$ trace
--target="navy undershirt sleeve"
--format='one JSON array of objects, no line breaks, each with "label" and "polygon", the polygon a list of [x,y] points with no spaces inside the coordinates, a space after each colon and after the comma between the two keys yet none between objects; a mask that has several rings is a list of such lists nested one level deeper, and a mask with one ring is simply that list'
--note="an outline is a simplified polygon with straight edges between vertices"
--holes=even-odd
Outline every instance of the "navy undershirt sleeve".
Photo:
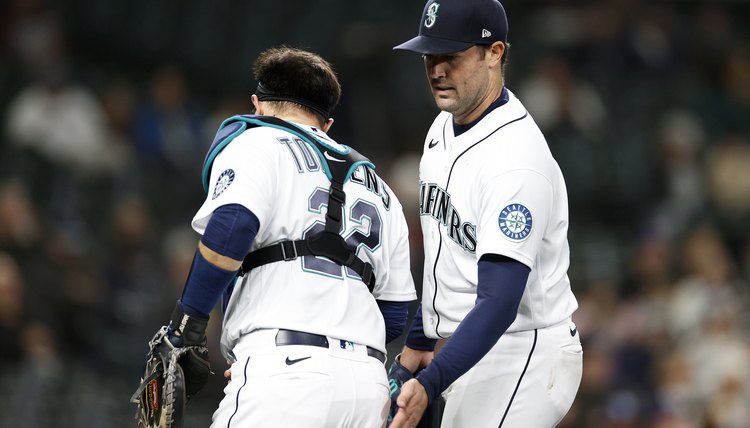
[{"label": "navy undershirt sleeve", "polygon": [[236,276],[236,272],[225,270],[214,265],[205,259],[199,250],[196,250],[191,270],[185,285],[180,301],[184,310],[188,315],[208,318],[211,311],[216,304],[223,291]]},{"label": "navy undershirt sleeve", "polygon": [[407,336],[405,344],[409,348],[420,351],[433,351],[438,340],[429,338],[425,335],[423,327],[422,304],[420,303],[417,310],[411,325],[410,330]]},{"label": "navy undershirt sleeve", "polygon": [[530,271],[527,266],[513,259],[493,254],[483,256],[478,263],[477,303],[459,325],[447,343],[426,368],[416,377],[425,388],[430,402],[435,398],[459,377],[465,373],[479,361],[495,344],[515,319]]},{"label": "navy undershirt sleeve", "polygon": [[[237,204],[223,205],[213,212],[201,241],[205,246],[218,253],[236,260],[243,260],[250,248],[259,227],[259,222],[256,216],[246,208]],[[222,294],[237,276],[237,272],[222,269],[207,261],[198,250],[196,254],[181,297],[181,302],[186,313],[193,315],[199,315],[207,318]]]},{"label": "navy undershirt sleeve", "polygon": [[256,215],[240,204],[228,204],[218,208],[213,212],[205,231],[201,240],[205,246],[220,254],[233,259],[242,261],[248,253],[254,238],[258,231],[260,223]]},{"label": "navy undershirt sleeve", "polygon": [[385,321],[386,337],[386,343],[390,342],[401,335],[405,328],[407,317],[408,319],[408,302],[400,302],[377,300],[376,301]]}]

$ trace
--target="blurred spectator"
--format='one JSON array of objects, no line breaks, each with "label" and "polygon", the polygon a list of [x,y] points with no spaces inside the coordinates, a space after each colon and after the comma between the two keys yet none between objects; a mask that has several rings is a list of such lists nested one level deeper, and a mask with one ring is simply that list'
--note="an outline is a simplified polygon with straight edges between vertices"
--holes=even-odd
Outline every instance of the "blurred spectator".
[{"label": "blurred spectator", "polygon": [[567,61],[557,56],[548,56],[542,58],[535,66],[535,73],[522,82],[519,96],[526,104],[538,122],[541,129],[545,131],[553,131],[557,127],[571,127],[574,132],[590,138],[595,137],[600,137],[606,125],[607,117],[606,107],[600,95],[592,85],[575,77]]},{"label": "blurred spectator", "polygon": [[26,325],[23,330],[22,337],[24,360],[5,376],[0,377],[0,386],[2,386],[2,396],[8,391],[13,392],[0,401],[0,426],[18,426],[39,427],[54,426],[62,415],[61,408],[60,392],[64,374],[62,363],[51,328],[45,324],[37,322],[33,322]]},{"label": "blurred spectator", "polygon": [[244,114],[250,114],[250,109],[252,106],[247,96],[242,94],[233,94],[231,95],[225,95],[220,97],[216,106],[214,107],[205,121],[204,134],[202,145],[206,151],[215,137],[217,130],[223,121],[235,115]]},{"label": "blurred spectator", "polygon": [[135,137],[139,157],[145,161],[166,163],[180,169],[193,169],[197,159],[203,155],[208,143],[204,139],[204,114],[198,104],[192,98],[183,72],[178,66],[171,64],[161,64],[151,75],[148,84],[147,98],[137,107],[135,119]]},{"label": "blurred spectator", "polygon": [[749,136],[744,136],[735,132],[724,136],[711,147],[706,157],[706,180],[710,195],[711,209],[719,221],[721,230],[729,241],[732,253],[737,254],[743,241],[750,237],[750,145]]},{"label": "blurred spectator", "polygon": [[114,78],[106,84],[101,97],[101,101],[107,124],[107,137],[109,141],[107,158],[111,165],[111,169],[119,175],[124,174],[134,167],[135,145],[132,132],[136,101],[136,88],[127,78]]},{"label": "blurred spectator", "polygon": [[750,395],[750,386],[747,381],[750,377],[750,348],[738,322],[741,320],[736,308],[716,307],[711,309],[710,314],[704,321],[700,334],[695,341],[684,344],[682,350],[693,374],[690,386],[698,395],[700,406],[704,411],[707,425],[722,428],[738,428],[745,427],[750,417],[750,410],[746,404]]},{"label": "blurred spectator", "polygon": [[25,186],[19,181],[11,180],[0,183],[0,249],[13,252],[17,255],[21,252],[28,249],[37,244],[41,237],[41,228],[36,210]]},{"label": "blurred spectator", "polygon": [[0,45],[5,46],[9,49],[9,56],[14,66],[18,66],[25,75],[35,78],[55,64],[59,62],[64,41],[62,37],[62,24],[59,14],[43,0],[10,0],[5,7],[0,32]]},{"label": "blurred spectator", "polygon": [[28,149],[40,155],[53,164],[69,168],[76,173],[94,172],[109,169],[109,141],[107,137],[105,116],[98,98],[92,91],[73,80],[68,60],[59,52],[60,60],[46,65],[44,69],[38,70],[39,77],[18,93],[10,103],[5,124],[9,141],[21,148]]},{"label": "blurred spectator", "polygon": [[726,245],[715,228],[707,224],[702,224],[690,230],[682,246],[682,265],[684,276],[677,282],[675,292],[670,301],[668,309],[670,333],[678,343],[690,342],[703,335],[703,327],[717,310],[735,310],[738,306],[747,307],[747,284],[741,283],[737,273],[736,265],[731,256]]},{"label": "blurred spectator", "polygon": [[20,268],[14,259],[6,253],[0,252],[0,376],[11,370],[19,364],[23,355],[21,336],[24,320],[24,284]]},{"label": "blurred spectator", "polygon": [[[204,108],[192,98],[183,70],[174,64],[161,64],[151,75],[148,82],[147,95],[136,108],[134,122],[134,133],[138,166],[137,175],[140,182],[138,186],[154,209],[158,218],[167,221],[168,225],[179,224],[181,216],[188,215],[190,203],[196,204],[203,196],[200,178],[202,163],[206,151],[211,141],[206,139]],[[168,192],[169,198],[164,197]]]},{"label": "blurred spectator", "polygon": [[746,134],[750,129],[747,122],[747,118],[750,114],[750,45],[745,42],[730,43],[726,57],[721,58],[722,62],[719,74],[721,81],[721,95],[716,105],[711,106],[717,110],[714,114],[721,114],[716,118],[720,128],[716,131],[725,132],[739,130]]},{"label": "blurred spectator", "polygon": [[706,202],[703,166],[699,159],[704,150],[705,134],[701,119],[691,112],[678,109],[674,109],[666,113],[660,124],[659,137],[662,174],[665,190],[661,204],[657,206],[656,219],[659,234],[675,239],[686,231],[690,224],[696,220],[704,211]]},{"label": "blurred spectator", "polygon": [[59,379],[61,366],[55,337],[49,326],[39,321],[31,321],[25,307],[33,302],[27,302],[24,277],[20,266],[9,254],[0,252],[0,426],[18,426],[20,421],[24,421],[23,426],[37,427],[50,424],[53,419],[52,414],[58,400],[55,394],[55,388]]},{"label": "blurred spectator", "polygon": [[164,320],[155,318],[159,309],[164,306],[166,297],[174,298],[174,291],[170,290],[164,279],[166,266],[158,251],[156,223],[152,213],[143,198],[137,194],[126,194],[115,200],[106,227],[107,234],[102,243],[104,252],[100,265],[107,287],[104,301],[107,327],[107,333],[103,341],[108,360],[112,369],[127,373],[136,373],[143,363],[147,342]]}]

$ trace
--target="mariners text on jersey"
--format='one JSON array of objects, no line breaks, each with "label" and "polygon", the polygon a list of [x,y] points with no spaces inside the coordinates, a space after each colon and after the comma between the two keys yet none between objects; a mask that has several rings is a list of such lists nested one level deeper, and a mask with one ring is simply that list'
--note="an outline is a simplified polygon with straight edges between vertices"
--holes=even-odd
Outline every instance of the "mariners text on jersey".
[{"label": "mariners text on jersey", "polygon": [[468,222],[462,222],[459,213],[451,203],[451,197],[449,193],[435,184],[420,182],[420,201],[419,203],[420,215],[429,215],[446,227],[447,231],[449,237],[466,251],[472,254],[476,251],[477,240],[476,235],[476,226]]}]

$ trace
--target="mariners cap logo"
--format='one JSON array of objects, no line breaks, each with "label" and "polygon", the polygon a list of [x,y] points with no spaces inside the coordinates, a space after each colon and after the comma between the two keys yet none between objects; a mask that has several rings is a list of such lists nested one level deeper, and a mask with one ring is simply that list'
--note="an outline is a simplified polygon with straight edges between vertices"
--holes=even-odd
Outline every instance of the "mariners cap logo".
[{"label": "mariners cap logo", "polygon": [[498,219],[499,227],[503,234],[508,238],[514,241],[521,241],[528,237],[531,232],[533,220],[531,212],[522,204],[514,203],[505,207],[501,212]]},{"label": "mariners cap logo", "polygon": [[432,3],[428,8],[426,14],[426,18],[423,25],[427,28],[431,28],[435,24],[437,17],[437,12],[440,6],[440,3]]},{"label": "mariners cap logo", "polygon": [[231,169],[227,169],[221,173],[216,183],[212,197],[212,200],[216,199],[225,189],[231,185],[235,177],[235,172]]}]

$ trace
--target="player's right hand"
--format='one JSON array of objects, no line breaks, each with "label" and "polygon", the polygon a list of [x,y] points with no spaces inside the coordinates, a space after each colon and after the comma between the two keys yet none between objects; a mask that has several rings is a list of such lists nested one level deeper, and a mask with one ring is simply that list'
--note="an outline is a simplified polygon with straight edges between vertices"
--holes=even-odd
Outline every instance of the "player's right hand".
[{"label": "player's right hand", "polygon": [[397,398],[398,398],[403,384],[414,377],[414,374],[400,363],[401,353],[395,358],[388,371],[388,378],[390,393],[391,405],[388,418],[387,426],[390,425],[393,418],[398,411]]},{"label": "player's right hand", "polygon": [[[429,399],[424,388],[418,379],[411,379],[403,385],[401,393],[398,399],[398,412],[391,421],[391,428],[416,428],[421,425],[422,419],[429,403]],[[423,426],[433,426],[431,424]]]}]

